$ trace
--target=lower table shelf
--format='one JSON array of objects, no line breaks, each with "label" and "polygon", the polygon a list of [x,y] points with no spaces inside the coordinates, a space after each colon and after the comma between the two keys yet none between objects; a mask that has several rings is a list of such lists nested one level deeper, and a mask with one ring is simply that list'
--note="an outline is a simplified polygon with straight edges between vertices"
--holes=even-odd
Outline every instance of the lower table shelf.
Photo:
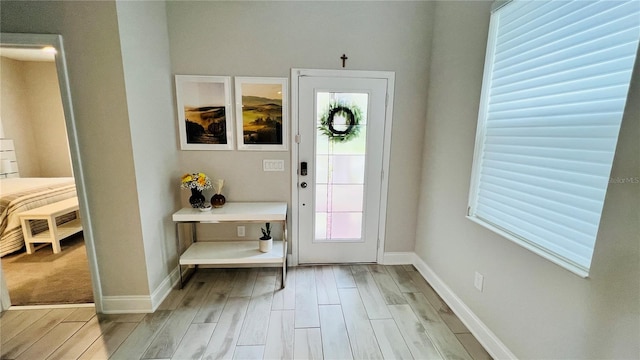
[{"label": "lower table shelf", "polygon": [[269,253],[265,253],[258,251],[258,241],[202,241],[193,243],[180,257],[180,265],[220,265],[243,264],[283,264],[285,254],[287,250],[285,245],[283,248],[283,242],[274,240],[272,249]]}]

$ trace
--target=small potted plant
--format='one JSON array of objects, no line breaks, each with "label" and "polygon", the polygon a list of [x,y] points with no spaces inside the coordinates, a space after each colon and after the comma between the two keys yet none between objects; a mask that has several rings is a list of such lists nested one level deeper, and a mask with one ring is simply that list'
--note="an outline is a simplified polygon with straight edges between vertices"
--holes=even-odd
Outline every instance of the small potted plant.
[{"label": "small potted plant", "polygon": [[273,241],[271,235],[271,230],[270,223],[266,223],[264,228],[261,228],[262,233],[263,235],[259,240],[259,250],[264,253],[268,252],[272,249],[272,245]]}]

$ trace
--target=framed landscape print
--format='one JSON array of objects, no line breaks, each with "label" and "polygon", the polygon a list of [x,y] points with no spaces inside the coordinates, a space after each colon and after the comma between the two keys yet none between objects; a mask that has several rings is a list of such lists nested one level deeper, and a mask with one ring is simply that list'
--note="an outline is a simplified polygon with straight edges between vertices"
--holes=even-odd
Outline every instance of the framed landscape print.
[{"label": "framed landscape print", "polygon": [[288,86],[288,78],[250,77],[235,77],[235,84],[236,119],[238,150],[287,151],[288,115],[287,111],[288,105],[287,84]]},{"label": "framed landscape print", "polygon": [[230,77],[220,76],[209,76],[175,75],[178,121],[181,150],[234,150],[232,111],[230,92]]}]

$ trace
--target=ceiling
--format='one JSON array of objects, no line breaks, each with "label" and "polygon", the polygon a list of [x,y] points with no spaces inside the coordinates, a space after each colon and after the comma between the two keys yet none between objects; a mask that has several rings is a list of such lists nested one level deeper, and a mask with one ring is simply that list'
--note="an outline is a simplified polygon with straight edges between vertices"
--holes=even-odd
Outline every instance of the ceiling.
[{"label": "ceiling", "polygon": [[43,49],[21,48],[14,48],[2,47],[0,50],[0,56],[5,57],[16,60],[23,61],[48,61],[53,62],[55,59],[55,55],[52,53],[41,50]]}]

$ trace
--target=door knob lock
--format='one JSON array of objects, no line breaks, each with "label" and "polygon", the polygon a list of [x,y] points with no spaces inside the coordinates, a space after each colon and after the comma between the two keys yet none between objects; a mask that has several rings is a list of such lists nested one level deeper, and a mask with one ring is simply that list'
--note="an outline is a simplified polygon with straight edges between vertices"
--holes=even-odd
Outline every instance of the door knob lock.
[{"label": "door knob lock", "polygon": [[302,182],[300,185],[301,188],[307,188],[308,184],[306,182]]}]

